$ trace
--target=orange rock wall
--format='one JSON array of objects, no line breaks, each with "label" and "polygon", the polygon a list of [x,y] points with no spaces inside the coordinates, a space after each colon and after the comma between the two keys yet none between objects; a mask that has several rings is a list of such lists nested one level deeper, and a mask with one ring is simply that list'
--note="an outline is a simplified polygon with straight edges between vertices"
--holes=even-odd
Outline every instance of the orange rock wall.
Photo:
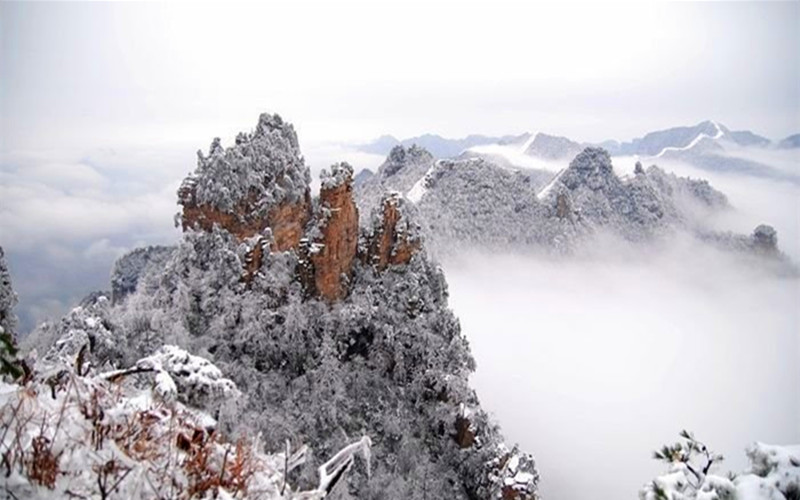
[{"label": "orange rock wall", "polygon": [[347,293],[347,283],[351,277],[358,246],[359,219],[357,207],[353,199],[352,184],[352,178],[337,187],[327,189],[322,189],[320,195],[320,205],[330,211],[330,215],[324,223],[322,230],[322,238],[317,242],[323,246],[318,252],[312,255],[311,260],[314,266],[315,289],[319,296],[329,302],[335,302],[344,298]]}]

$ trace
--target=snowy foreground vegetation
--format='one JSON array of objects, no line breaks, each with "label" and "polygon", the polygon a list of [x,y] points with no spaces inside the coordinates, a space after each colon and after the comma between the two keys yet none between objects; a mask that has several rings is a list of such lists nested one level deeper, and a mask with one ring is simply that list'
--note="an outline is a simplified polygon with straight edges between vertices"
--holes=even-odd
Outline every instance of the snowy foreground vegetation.
[{"label": "snowy foreground vegetation", "polygon": [[716,470],[723,457],[716,454],[687,431],[681,431],[682,442],[665,446],[654,454],[654,458],[669,464],[669,471],[645,486],[640,492],[640,500],[800,500],[800,446],[784,447],[755,443],[746,451],[751,464],[750,470],[742,474],[718,475]]},{"label": "snowy foreground vegetation", "polygon": [[83,360],[86,351],[82,350],[71,364],[62,358],[53,363],[39,363],[17,384],[0,383],[0,424],[4,481],[3,494],[11,498],[124,498],[128,499],[169,498],[309,499],[326,497],[352,463],[355,454],[360,451],[369,464],[371,442],[367,436],[346,447],[319,468],[319,486],[312,490],[299,492],[286,482],[287,473],[305,461],[307,447],[292,451],[288,443],[284,452],[267,455],[261,451],[260,436],[244,437],[230,443],[218,432],[216,421],[200,408],[187,404],[218,398],[230,401],[241,396],[235,384],[222,376],[220,370],[205,359],[194,356],[174,346],[164,346],[153,355],[140,360],[130,368],[99,373]]}]

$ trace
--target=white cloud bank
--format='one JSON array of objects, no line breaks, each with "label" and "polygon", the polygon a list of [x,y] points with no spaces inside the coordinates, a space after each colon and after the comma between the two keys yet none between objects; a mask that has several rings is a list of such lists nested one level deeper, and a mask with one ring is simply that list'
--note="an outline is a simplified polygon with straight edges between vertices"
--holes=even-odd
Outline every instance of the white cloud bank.
[{"label": "white cloud bank", "polygon": [[649,456],[660,444],[673,442],[680,428],[689,428],[729,459],[725,465],[735,471],[744,468],[744,447],[754,440],[791,444],[800,440],[800,282],[795,278],[779,278],[718,251],[680,240],[671,247],[641,255],[609,256],[555,262],[528,257],[475,255],[445,266],[453,307],[478,363],[473,382],[485,406],[498,417],[507,438],[535,454],[542,473],[542,493],[548,498],[581,498],[608,499],[635,498],[638,488],[657,474],[660,466]]}]

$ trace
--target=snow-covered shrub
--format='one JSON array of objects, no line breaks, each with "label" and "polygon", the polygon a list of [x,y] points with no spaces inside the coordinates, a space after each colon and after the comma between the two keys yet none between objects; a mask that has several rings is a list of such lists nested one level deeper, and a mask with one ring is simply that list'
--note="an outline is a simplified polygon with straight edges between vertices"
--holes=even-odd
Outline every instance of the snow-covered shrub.
[{"label": "snow-covered shrub", "polygon": [[757,442],[746,451],[751,463],[751,469],[739,475],[728,473],[725,477],[713,473],[722,459],[720,455],[715,454],[686,431],[681,431],[683,442],[665,446],[654,453],[654,457],[669,464],[669,471],[645,485],[639,493],[640,500],[797,500],[800,496],[800,446],[773,446]]},{"label": "snow-covered shrub", "polygon": [[204,358],[192,355],[184,350],[172,345],[165,345],[153,354],[140,360],[136,364],[136,368],[142,370],[151,370],[156,372],[156,389],[160,394],[179,396],[182,402],[190,406],[207,410],[215,409],[226,400],[240,396],[239,391],[231,380],[223,377],[220,369]]}]

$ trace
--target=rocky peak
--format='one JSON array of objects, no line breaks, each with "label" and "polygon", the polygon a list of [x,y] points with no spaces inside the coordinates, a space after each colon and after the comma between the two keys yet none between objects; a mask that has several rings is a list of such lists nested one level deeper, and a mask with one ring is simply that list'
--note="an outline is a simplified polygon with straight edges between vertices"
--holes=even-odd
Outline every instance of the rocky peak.
[{"label": "rocky peak", "polygon": [[343,299],[347,292],[347,287],[353,268],[358,246],[359,225],[358,212],[353,196],[352,179],[353,169],[348,163],[340,163],[332,166],[330,171],[323,170],[321,177],[320,212],[318,219],[321,236],[316,242],[317,250],[310,258],[314,268],[314,285],[317,295],[329,302],[333,302]]},{"label": "rocky peak", "polygon": [[778,239],[777,232],[771,225],[761,224],[755,228],[752,237],[753,244],[756,250],[766,253],[777,253],[778,251],[777,245]]},{"label": "rocky peak", "polygon": [[392,148],[384,164],[380,167],[378,172],[384,177],[392,176],[407,166],[413,164],[431,163],[434,158],[427,150],[414,144],[408,147],[402,145],[398,145]]},{"label": "rocky peak", "polygon": [[380,272],[390,265],[400,265],[407,264],[413,255],[421,246],[419,225],[411,221],[407,214],[412,210],[412,205],[397,192],[391,192],[384,197],[381,207],[373,222],[373,232],[365,260],[376,267]]},{"label": "rocky peak", "polygon": [[593,147],[587,147],[572,160],[560,180],[568,189],[573,190],[584,185],[593,190],[607,190],[619,184],[619,181],[614,173],[610,155],[605,149]]},{"label": "rocky peak", "polygon": [[612,167],[611,158],[608,152],[604,148],[591,147],[587,147],[577,155],[570,163],[569,168],[583,173],[598,172],[608,173],[612,171]]},{"label": "rocky peak", "polygon": [[[338,163],[321,172],[321,191],[316,209],[312,209],[309,173],[300,154],[295,130],[277,115],[262,114],[254,132],[239,134],[233,146],[224,149],[218,139],[214,140],[207,156],[199,155],[197,171],[185,180],[178,193],[183,210],[180,221],[184,231],[199,230],[210,232],[217,226],[232,235],[247,248],[243,264],[243,279],[248,282],[260,271],[265,256],[272,252],[294,251],[300,257],[297,272],[309,295],[318,297],[330,303],[346,298],[359,246],[359,212],[353,197],[353,169],[348,163]],[[392,199],[385,202],[375,227],[376,240],[366,245],[362,261],[376,264],[381,271],[390,265],[407,263],[419,246],[419,240],[411,236],[412,228],[404,217],[400,199]],[[397,146],[387,162],[399,165],[433,158],[426,151],[415,146],[408,148]]]},{"label": "rocky peak", "polygon": [[180,220],[184,231],[195,227],[209,232],[215,224],[233,234],[240,241],[263,234],[267,228],[272,228],[273,250],[282,251],[297,247],[303,229],[310,217],[309,170],[300,154],[296,135],[292,126],[286,123],[277,115],[262,114],[254,132],[238,134],[234,146],[223,148],[218,138],[213,141],[207,156],[198,151],[198,165],[195,173],[186,178],[178,192],[179,203],[184,208]]}]

